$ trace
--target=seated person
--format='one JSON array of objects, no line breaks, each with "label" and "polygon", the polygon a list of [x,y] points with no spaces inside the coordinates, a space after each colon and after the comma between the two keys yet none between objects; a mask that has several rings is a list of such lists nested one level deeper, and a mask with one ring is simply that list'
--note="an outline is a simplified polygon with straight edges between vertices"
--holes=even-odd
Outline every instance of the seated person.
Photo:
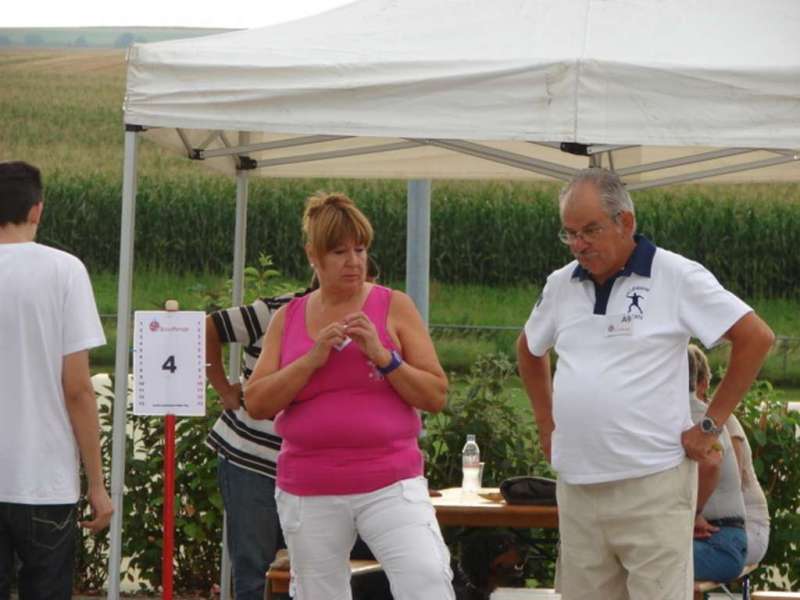
[{"label": "seated person", "polygon": [[[752,459],[752,451],[741,424],[735,416],[731,415],[725,425],[730,435],[739,468],[742,485],[742,491],[745,507],[745,528],[747,539],[747,555],[745,560],[746,564],[755,564],[761,561],[766,553],[768,545],[770,529],[770,520],[767,500],[755,474]],[[705,357],[701,355],[703,360],[699,361],[696,382],[696,397],[707,403],[707,394],[711,378],[711,374]]]},{"label": "seated person", "polygon": [[[745,530],[745,510],[738,467],[729,434],[724,427],[719,436],[719,453],[715,460],[699,463],[699,482],[693,546],[695,579],[725,582],[735,579],[744,567],[747,548],[747,540]],[[690,398],[691,414],[694,422],[698,422],[704,417],[707,407],[696,395],[698,365],[705,361],[705,355],[697,346],[689,345]]]}]

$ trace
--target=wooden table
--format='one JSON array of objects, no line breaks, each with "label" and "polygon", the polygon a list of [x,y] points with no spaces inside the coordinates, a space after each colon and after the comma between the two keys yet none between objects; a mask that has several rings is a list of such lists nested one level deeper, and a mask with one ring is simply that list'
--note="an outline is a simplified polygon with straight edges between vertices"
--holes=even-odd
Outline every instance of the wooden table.
[{"label": "wooden table", "polygon": [[438,496],[432,494],[431,501],[436,511],[437,518],[441,526],[534,528],[558,529],[558,517],[557,506],[509,505],[500,497],[498,488],[481,488],[477,494],[464,494],[460,488],[448,488],[438,491],[442,494]]}]

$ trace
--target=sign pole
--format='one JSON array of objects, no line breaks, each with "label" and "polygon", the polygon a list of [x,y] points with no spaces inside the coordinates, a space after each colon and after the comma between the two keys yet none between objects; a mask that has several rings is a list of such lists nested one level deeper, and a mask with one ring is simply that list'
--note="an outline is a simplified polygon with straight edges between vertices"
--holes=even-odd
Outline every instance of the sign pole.
[{"label": "sign pole", "polygon": [[174,414],[167,414],[165,418],[164,488],[163,519],[163,543],[162,566],[162,599],[167,600],[173,600],[173,571],[174,537],[175,455],[175,425],[176,419]]},{"label": "sign pole", "polygon": [[[169,413],[165,415],[164,484],[163,519],[162,575],[162,600],[173,600],[173,566],[174,544],[174,508],[175,486],[175,414]],[[165,309],[170,312],[175,312],[180,308],[176,300],[168,300],[165,304]]]},{"label": "sign pole", "polygon": [[205,365],[205,313],[201,311],[179,311],[178,301],[168,300],[165,304],[165,311],[136,311],[134,315],[134,336],[135,340],[134,359],[134,415],[164,417],[164,444],[163,459],[164,481],[162,526],[163,530],[161,587],[163,600],[172,600],[174,591],[175,515],[176,435],[176,417],[181,416],[205,416],[206,390]]}]

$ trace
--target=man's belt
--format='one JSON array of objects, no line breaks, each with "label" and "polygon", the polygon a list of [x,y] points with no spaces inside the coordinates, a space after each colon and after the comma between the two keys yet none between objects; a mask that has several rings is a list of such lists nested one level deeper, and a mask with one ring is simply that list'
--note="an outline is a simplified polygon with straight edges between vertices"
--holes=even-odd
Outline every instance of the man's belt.
[{"label": "man's belt", "polygon": [[740,517],[727,517],[719,519],[709,520],[708,519],[708,523],[714,526],[722,528],[723,527],[732,527],[744,529],[745,525],[745,520]]}]

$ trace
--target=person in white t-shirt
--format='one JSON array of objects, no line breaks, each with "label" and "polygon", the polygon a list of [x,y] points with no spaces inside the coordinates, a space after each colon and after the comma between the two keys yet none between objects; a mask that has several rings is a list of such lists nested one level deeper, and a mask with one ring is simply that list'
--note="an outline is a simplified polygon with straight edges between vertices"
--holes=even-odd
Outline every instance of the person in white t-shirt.
[{"label": "person in white t-shirt", "polygon": [[86,495],[93,515],[79,524],[97,533],[108,525],[113,509],[103,478],[96,399],[90,378],[88,349],[106,344],[85,265],[72,255],[34,242],[43,207],[41,176],[39,170],[25,162],[0,162],[0,358],[0,528],[0,598],[9,598],[15,554],[21,565],[17,578],[20,598],[71,598],[78,523],[77,502],[80,496],[79,459],[83,462],[88,484]]},{"label": "person in white t-shirt", "polygon": [[[557,584],[565,600],[641,598],[671,600],[693,597],[692,542],[698,461],[710,460],[721,427],[754,379],[774,339],[771,329],[743,302],[725,289],[702,265],[658,247],[636,233],[634,205],[622,182],[615,173],[596,168],[580,171],[560,194],[561,240],[577,259],[550,275],[517,343],[519,370],[535,414],[542,448],[558,473],[557,495],[561,544]],[[730,365],[701,424],[691,425],[686,387],[688,376],[687,344],[693,335],[710,348],[724,337],[732,344]],[[559,355],[555,375],[551,378],[549,349]]]}]

